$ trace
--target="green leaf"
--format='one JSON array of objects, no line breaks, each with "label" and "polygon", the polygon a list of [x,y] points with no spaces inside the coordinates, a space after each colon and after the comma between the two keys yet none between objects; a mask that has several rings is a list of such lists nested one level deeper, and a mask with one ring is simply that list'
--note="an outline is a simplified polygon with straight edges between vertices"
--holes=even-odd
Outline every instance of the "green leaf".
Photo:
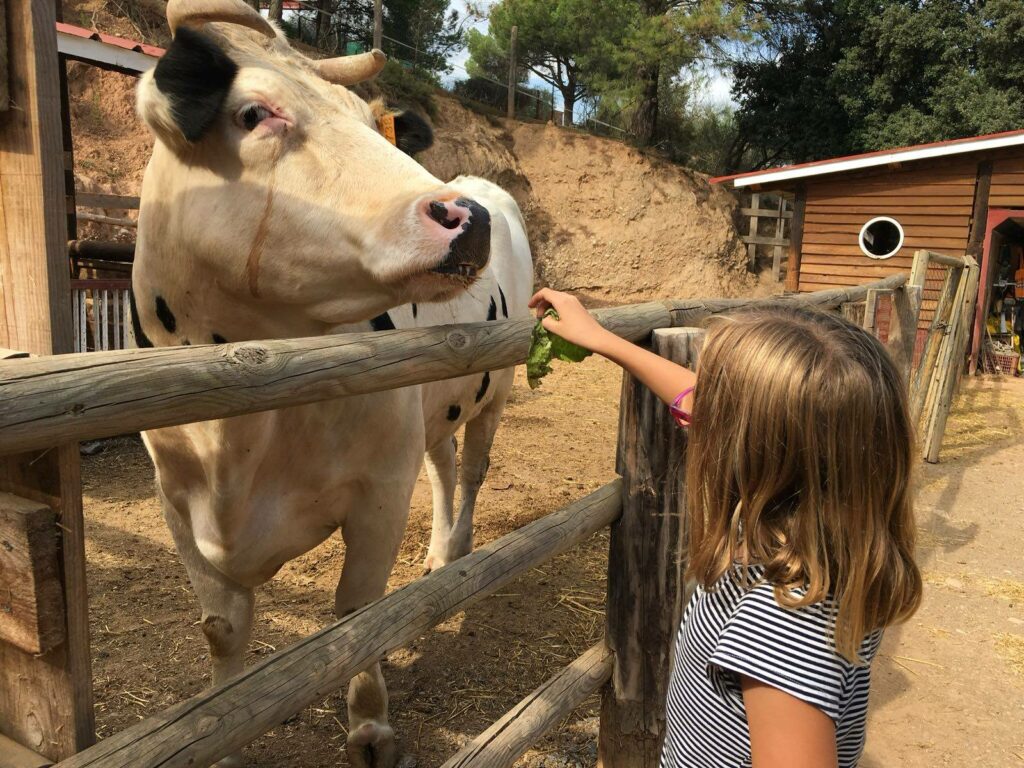
[{"label": "green leaf", "polygon": [[[554,359],[570,362],[581,362],[593,352],[566,340],[555,334],[548,332],[539,318],[533,330],[532,341],[527,360],[527,377],[530,388],[534,389],[538,387],[542,378],[552,371],[550,363]],[[559,319],[554,309],[548,309],[544,316]]]}]

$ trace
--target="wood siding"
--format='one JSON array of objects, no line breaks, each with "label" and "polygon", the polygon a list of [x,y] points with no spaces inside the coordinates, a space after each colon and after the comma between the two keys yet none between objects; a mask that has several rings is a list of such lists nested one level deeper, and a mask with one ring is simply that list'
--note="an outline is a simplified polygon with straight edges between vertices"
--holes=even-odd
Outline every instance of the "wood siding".
[{"label": "wood siding", "polygon": [[[939,162],[917,163],[906,169],[876,169],[807,181],[806,215],[801,246],[799,290],[805,292],[862,284],[897,273],[910,271],[915,251],[925,249],[953,255],[963,255],[967,249],[973,210],[978,163],[977,155],[960,158],[947,158]],[[904,244],[895,255],[887,259],[873,259],[864,255],[859,246],[859,233],[864,223],[877,216],[888,216],[899,222],[904,231]],[[921,323],[924,328],[930,322],[943,278],[942,268],[929,271],[923,297]],[[1023,157],[1020,171],[1024,173]]]},{"label": "wood siding", "polygon": [[1024,208],[1024,149],[1017,148],[1002,153],[994,159],[989,204],[989,208]]}]

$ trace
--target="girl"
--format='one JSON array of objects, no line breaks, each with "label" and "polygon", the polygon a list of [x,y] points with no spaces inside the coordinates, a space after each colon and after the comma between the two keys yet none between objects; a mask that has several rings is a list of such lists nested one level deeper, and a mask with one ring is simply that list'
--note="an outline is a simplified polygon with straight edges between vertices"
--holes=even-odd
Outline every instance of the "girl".
[{"label": "girl", "polygon": [[911,501],[912,433],[902,379],[877,339],[834,315],[786,306],[742,311],[711,323],[696,374],[605,331],[574,298],[545,288],[530,301],[540,314],[552,306],[560,317],[542,319],[546,329],[612,360],[646,384],[689,428],[687,483],[689,574],[698,584],[679,631],[668,695],[662,766],[676,768],[850,768],[857,764],[864,744],[870,668],[884,628],[909,617],[921,601],[921,576],[913,558],[914,528]]}]

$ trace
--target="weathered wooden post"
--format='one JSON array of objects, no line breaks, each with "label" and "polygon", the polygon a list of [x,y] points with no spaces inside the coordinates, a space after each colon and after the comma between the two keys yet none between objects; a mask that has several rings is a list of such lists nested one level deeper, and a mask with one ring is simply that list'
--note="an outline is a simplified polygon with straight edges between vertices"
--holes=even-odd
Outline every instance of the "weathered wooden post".
[{"label": "weathered wooden post", "polygon": [[509,53],[509,66],[507,92],[507,118],[511,119],[515,118],[516,112],[516,90],[518,82],[517,71],[517,37],[518,29],[515,24],[511,30]]},{"label": "weathered wooden post", "polygon": [[[605,768],[656,768],[665,730],[664,708],[673,642],[682,616],[685,572],[683,528],[686,433],[675,422],[666,406],[640,383],[628,375],[624,377],[621,401],[617,469],[623,480],[622,517],[612,526],[609,559],[606,639],[615,656],[614,676],[603,692],[599,742],[599,764]],[[655,330],[651,338],[654,352],[688,367],[694,366],[703,331],[691,328]]]},{"label": "weathered wooden post", "polygon": [[373,40],[373,48],[378,49],[382,49],[383,34],[382,29],[382,0],[374,0],[374,17]]},{"label": "weathered wooden post", "polygon": [[[66,757],[92,743],[94,718],[91,688],[83,532],[77,443],[67,443],[43,450],[0,458],[0,573],[0,734],[51,760]],[[41,356],[72,351],[70,273],[68,265],[61,108],[61,86],[55,29],[55,5],[52,0],[6,3],[7,59],[11,102],[18,106],[0,115],[0,346]],[[15,749],[0,742],[0,762]]]}]

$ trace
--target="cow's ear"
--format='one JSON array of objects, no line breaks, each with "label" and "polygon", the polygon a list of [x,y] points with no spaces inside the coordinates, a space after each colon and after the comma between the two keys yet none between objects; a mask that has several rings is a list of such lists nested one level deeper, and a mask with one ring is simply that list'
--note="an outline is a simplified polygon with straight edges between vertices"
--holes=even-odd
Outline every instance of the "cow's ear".
[{"label": "cow's ear", "polygon": [[182,139],[189,143],[196,143],[209,131],[220,113],[238,70],[237,66],[212,38],[185,26],[177,31],[173,42],[151,73],[147,74],[139,84],[138,103],[139,114],[155,133],[175,145]]},{"label": "cow's ear", "polygon": [[394,115],[394,121],[397,147],[407,154],[414,155],[429,148],[433,143],[434,138],[432,129],[423,117],[414,112],[407,110]]}]

